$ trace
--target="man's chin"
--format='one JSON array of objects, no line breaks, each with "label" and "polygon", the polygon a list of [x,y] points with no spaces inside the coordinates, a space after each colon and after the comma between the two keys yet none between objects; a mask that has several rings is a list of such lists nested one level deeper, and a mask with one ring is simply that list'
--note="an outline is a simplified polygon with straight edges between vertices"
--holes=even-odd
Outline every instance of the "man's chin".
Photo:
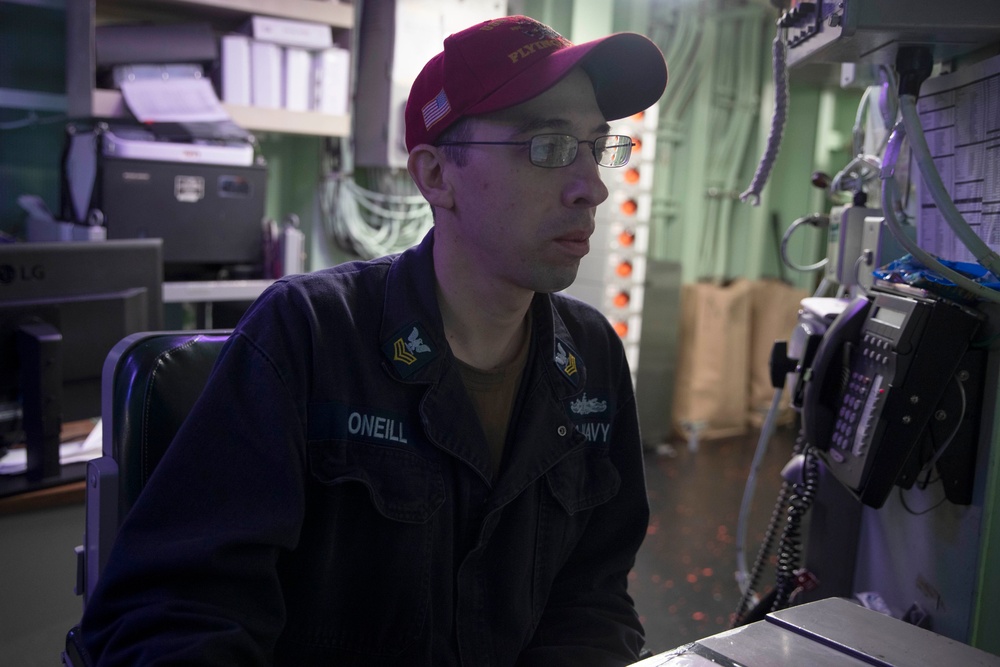
[{"label": "man's chin", "polygon": [[572,285],[575,281],[578,273],[578,264],[570,270],[569,269],[559,272],[554,272],[545,279],[538,282],[540,283],[534,291],[542,293],[555,293],[566,289]]}]

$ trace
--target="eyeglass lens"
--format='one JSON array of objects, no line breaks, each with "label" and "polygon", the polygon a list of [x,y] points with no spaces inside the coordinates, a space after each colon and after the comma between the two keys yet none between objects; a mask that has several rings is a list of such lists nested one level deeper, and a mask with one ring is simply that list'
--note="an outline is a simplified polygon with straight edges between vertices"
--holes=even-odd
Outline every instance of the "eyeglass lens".
[{"label": "eyeglass lens", "polygon": [[529,149],[531,162],[537,166],[548,167],[561,167],[572,163],[576,157],[580,143],[591,144],[593,154],[598,164],[607,167],[623,166],[630,156],[632,143],[629,137],[622,135],[611,135],[600,137],[594,141],[581,141],[569,135],[548,134],[532,137]]},{"label": "eyeglass lens", "polygon": [[617,167],[622,166],[627,163],[631,153],[632,145],[632,141],[630,137],[621,135],[610,135],[599,138],[594,145],[595,157],[599,165],[610,167]]}]

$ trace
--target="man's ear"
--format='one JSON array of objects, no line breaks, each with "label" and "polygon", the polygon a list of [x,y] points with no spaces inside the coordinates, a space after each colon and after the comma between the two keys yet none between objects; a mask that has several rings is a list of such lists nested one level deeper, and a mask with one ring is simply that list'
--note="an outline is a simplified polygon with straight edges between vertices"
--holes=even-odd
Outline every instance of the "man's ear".
[{"label": "man's ear", "polygon": [[448,165],[440,154],[440,148],[427,144],[420,144],[410,151],[407,163],[407,169],[413,181],[423,196],[432,206],[447,209],[452,208],[454,201],[451,185],[446,176],[446,169]]}]

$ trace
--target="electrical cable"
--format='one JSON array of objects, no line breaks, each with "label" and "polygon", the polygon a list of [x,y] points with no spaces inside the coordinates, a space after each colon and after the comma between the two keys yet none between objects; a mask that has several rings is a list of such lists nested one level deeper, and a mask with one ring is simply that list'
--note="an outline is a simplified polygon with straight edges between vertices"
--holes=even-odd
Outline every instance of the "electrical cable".
[{"label": "electrical cable", "polygon": [[[736,611],[733,617],[732,627],[737,627],[746,623],[748,613],[756,607],[751,607],[751,603],[758,597],[756,592],[758,583],[771,554],[781,521],[786,509],[791,490],[791,483],[783,481],[763,538],[756,557],[753,567],[750,571]],[[755,605],[763,604],[763,600],[757,599]]]},{"label": "electrical cable", "polygon": [[401,251],[414,245],[425,235],[433,223],[430,207],[420,195],[379,192],[363,187],[356,182],[353,173],[341,174],[329,174],[322,193],[321,208],[329,231],[339,246],[365,259],[369,259]]},{"label": "electrical cable", "polygon": [[862,284],[860,279],[861,275],[861,269],[862,265],[869,265],[873,262],[872,255],[872,251],[865,249],[858,257],[855,261],[853,267],[854,285],[865,295],[869,295],[869,290]]},{"label": "electrical cable", "polygon": [[894,173],[901,143],[906,134],[906,127],[903,121],[899,121],[895,126],[890,136],[883,159],[881,171],[882,187],[882,204],[886,225],[899,243],[923,265],[938,272],[961,288],[984,300],[1000,304],[1000,293],[972,280],[948,267],[921,248],[904,233],[895,211],[895,204],[898,198],[895,182]]},{"label": "electrical cable", "polygon": [[786,63],[787,50],[785,30],[779,28],[772,44],[772,57],[775,92],[775,107],[765,150],[749,186],[740,196],[741,201],[757,206],[760,202],[760,195],[768,179],[777,157],[788,111],[788,75]]},{"label": "electrical cable", "polygon": [[67,116],[61,114],[55,116],[41,117],[34,111],[29,111],[24,118],[16,120],[0,122],[0,131],[10,131],[48,124],[67,122]]},{"label": "electrical cable", "polygon": [[[779,238],[780,217],[777,211],[772,211],[770,229],[773,241],[775,241],[775,247],[780,257],[782,252],[781,241]],[[785,273],[785,264],[784,260],[777,265],[778,279],[783,283],[788,283]]]},{"label": "electrical cable", "polygon": [[883,206],[890,229],[904,247],[922,262],[980,298],[994,302],[1000,302],[1000,292],[988,288],[950,269],[923,251],[914,252],[911,248],[917,248],[915,243],[904,242],[899,231],[894,209],[895,198],[886,198],[887,194],[894,194],[895,184],[892,176],[902,138],[908,135],[910,149],[925,184],[940,212],[957,237],[983,267],[996,276],[1000,276],[1000,257],[979,238],[958,211],[940,177],[926,141],[916,104],[920,87],[933,70],[933,56],[929,48],[917,46],[900,47],[896,57],[896,69],[898,73],[899,109],[901,120],[895,127],[887,145],[882,172]]},{"label": "electrical cable", "polygon": [[[320,188],[320,211],[324,229],[331,240],[343,249],[365,259],[369,259],[402,251],[417,244],[434,222],[430,206],[419,194],[413,194],[414,186],[405,171],[396,169],[360,168],[355,166],[351,140],[339,141],[339,154],[335,160],[328,151],[326,173]],[[352,53],[359,53],[360,31],[352,31]],[[356,96],[359,77],[351,76],[351,100]],[[364,8],[364,0],[354,0],[356,14],[360,16]]]},{"label": "electrical cable", "polygon": [[[780,525],[788,510],[796,486],[784,474],[782,484],[753,566],[746,580],[746,586],[742,593],[740,601],[732,622],[734,628],[762,618],[767,612],[771,611],[778,589],[774,588],[766,595],[758,599],[757,586],[764,569],[769,560]],[[800,429],[793,446],[791,462],[803,455],[806,445],[803,431]]]},{"label": "electrical cable", "polygon": [[[964,417],[965,405],[964,391],[959,381],[959,387],[962,394],[963,403],[957,426],[942,445],[938,447],[933,461],[924,466],[916,476],[915,487],[922,491],[926,491],[932,483],[944,482],[939,474],[935,479],[930,479],[933,472],[933,465],[937,458],[951,442],[958,430]],[[900,504],[906,512],[914,516],[919,516],[929,513],[944,504],[948,499],[947,492],[936,502],[922,510],[916,510],[911,507],[906,498],[906,490],[900,485],[898,492]],[[919,481],[920,476],[924,477],[923,482]]]},{"label": "electrical cable", "polygon": [[773,436],[783,394],[782,388],[775,388],[774,396],[759,435],[757,446],[751,465],[749,474],[740,506],[736,530],[737,568],[736,578],[741,592],[745,593],[749,586],[749,572],[746,561],[745,550],[747,527],[758,473],[768,448],[769,441]]},{"label": "electrical cable", "polygon": [[889,131],[895,121],[895,117],[887,122],[883,119],[885,133],[874,154],[866,154],[864,149],[865,129],[865,111],[870,108],[873,92],[879,88],[873,86],[867,86],[856,111],[854,123],[852,127],[852,153],[854,157],[834,176],[828,188],[831,196],[841,191],[864,192],[866,184],[877,179],[880,172],[880,156],[888,140]]},{"label": "electrical cable", "polygon": [[865,134],[864,129],[864,112],[867,108],[874,87],[868,85],[865,89],[856,111],[854,123],[852,127],[852,151],[855,156],[863,153],[863,147]]},{"label": "electrical cable", "polygon": [[892,68],[884,63],[878,65],[877,70],[881,83],[881,92],[878,102],[878,106],[886,133],[881,145],[879,152],[883,149],[888,138],[888,132],[896,122],[899,112],[898,105],[898,80]]},{"label": "electrical cable", "polygon": [[[740,22],[734,29],[741,52],[737,60],[730,60],[736,77],[735,92],[724,135],[729,138],[728,147],[719,165],[720,184],[723,192],[734,192],[738,186],[742,164],[754,133],[754,126],[759,106],[760,73],[761,69],[759,61],[761,50],[760,38],[762,33],[758,18],[752,14],[747,17],[741,17]],[[715,265],[715,276],[732,275],[728,266],[730,254],[729,244],[733,236],[731,229],[733,218],[732,211],[736,203],[733,197],[725,196],[719,202],[717,224],[720,229]]]},{"label": "electrical cable", "polygon": [[927,143],[916,107],[916,97],[912,94],[904,94],[899,97],[900,114],[909,140],[910,149],[922,176],[924,183],[945,220],[965,247],[974,255],[976,261],[996,276],[1000,277],[1000,257],[975,233],[964,219],[952,200],[935,165]]},{"label": "electrical cable", "polygon": [[32,126],[38,123],[39,117],[37,113],[33,111],[29,111],[23,118],[16,120],[4,122],[0,122],[0,131],[16,130]]},{"label": "electrical cable", "polygon": [[[418,243],[434,222],[429,204],[418,194],[413,194],[414,186],[405,171],[386,168],[355,168],[350,142],[342,141],[339,145],[339,154],[334,158],[333,149],[328,149],[324,170],[326,174],[320,185],[319,203],[323,226],[329,238],[341,248],[363,259],[370,259],[402,251]],[[358,183],[361,178],[365,184]]]},{"label": "electrical cable", "polygon": [[744,157],[754,137],[755,119],[760,107],[759,96],[761,69],[761,22],[764,12],[750,11],[734,13],[719,21],[706,42],[705,50],[728,46],[718,52],[720,57],[712,71],[712,79],[706,83],[712,92],[712,105],[708,116],[709,132],[713,139],[706,166],[706,202],[699,234],[699,250],[696,268],[696,275],[723,281],[730,273],[733,214]]},{"label": "electrical cable", "polygon": [[[877,180],[881,166],[878,156],[858,153],[832,179],[828,189],[831,194],[843,191],[860,192],[868,182]],[[850,180],[844,181],[845,176],[852,176]],[[867,167],[867,170],[858,170],[858,167]]]},{"label": "electrical cable", "polygon": [[904,489],[898,486],[898,490],[900,502],[904,510],[908,513],[914,516],[920,516],[928,513],[939,507],[945,503],[948,497],[946,496],[942,498],[937,502],[925,509],[921,510],[915,510],[909,506],[905,498]]},{"label": "electrical cable", "polygon": [[867,86],[856,111],[854,123],[852,127],[852,153],[858,157],[864,154],[864,140],[866,135],[865,124],[865,110],[870,111],[872,97],[877,89],[880,93],[878,104],[880,116],[885,133],[874,153],[881,154],[888,140],[888,134],[895,122],[898,114],[898,100],[894,86],[894,78],[890,69],[880,64],[878,72],[886,77],[880,85]]},{"label": "electrical cable", "polygon": [[926,463],[921,472],[929,473],[933,468],[957,434],[964,418],[967,407],[965,390],[962,381],[956,376],[952,377],[958,389],[960,397],[960,411],[954,428],[942,444],[938,447],[930,460]]},{"label": "electrical cable", "polygon": [[780,246],[780,256],[783,263],[790,268],[804,272],[809,272],[817,270],[826,266],[829,262],[829,258],[824,258],[812,264],[806,265],[799,265],[788,257],[787,250],[788,243],[792,234],[797,228],[803,224],[810,224],[817,227],[825,227],[829,225],[829,217],[823,214],[815,213],[814,214],[798,218],[789,225],[782,238]]}]

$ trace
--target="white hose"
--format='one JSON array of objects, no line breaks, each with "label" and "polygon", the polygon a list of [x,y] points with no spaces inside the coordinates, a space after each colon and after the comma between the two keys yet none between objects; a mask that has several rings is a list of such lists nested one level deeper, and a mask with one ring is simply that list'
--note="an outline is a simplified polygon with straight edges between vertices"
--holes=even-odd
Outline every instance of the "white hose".
[{"label": "white hose", "polygon": [[921,248],[905,234],[895,212],[895,204],[897,196],[894,173],[901,142],[906,134],[905,125],[901,122],[896,124],[888,142],[882,165],[882,197],[883,211],[887,227],[901,245],[923,265],[936,271],[953,282],[959,287],[986,301],[1000,304],[1000,292],[987,287],[970,279],[946,266]]},{"label": "white hose", "polygon": [[900,95],[899,103],[902,121],[909,139],[910,149],[920,170],[924,184],[928,189],[946,221],[966,248],[972,253],[980,264],[996,276],[1000,278],[1000,257],[975,233],[964,219],[952,200],[933,161],[919,117],[914,96],[909,94]]}]

